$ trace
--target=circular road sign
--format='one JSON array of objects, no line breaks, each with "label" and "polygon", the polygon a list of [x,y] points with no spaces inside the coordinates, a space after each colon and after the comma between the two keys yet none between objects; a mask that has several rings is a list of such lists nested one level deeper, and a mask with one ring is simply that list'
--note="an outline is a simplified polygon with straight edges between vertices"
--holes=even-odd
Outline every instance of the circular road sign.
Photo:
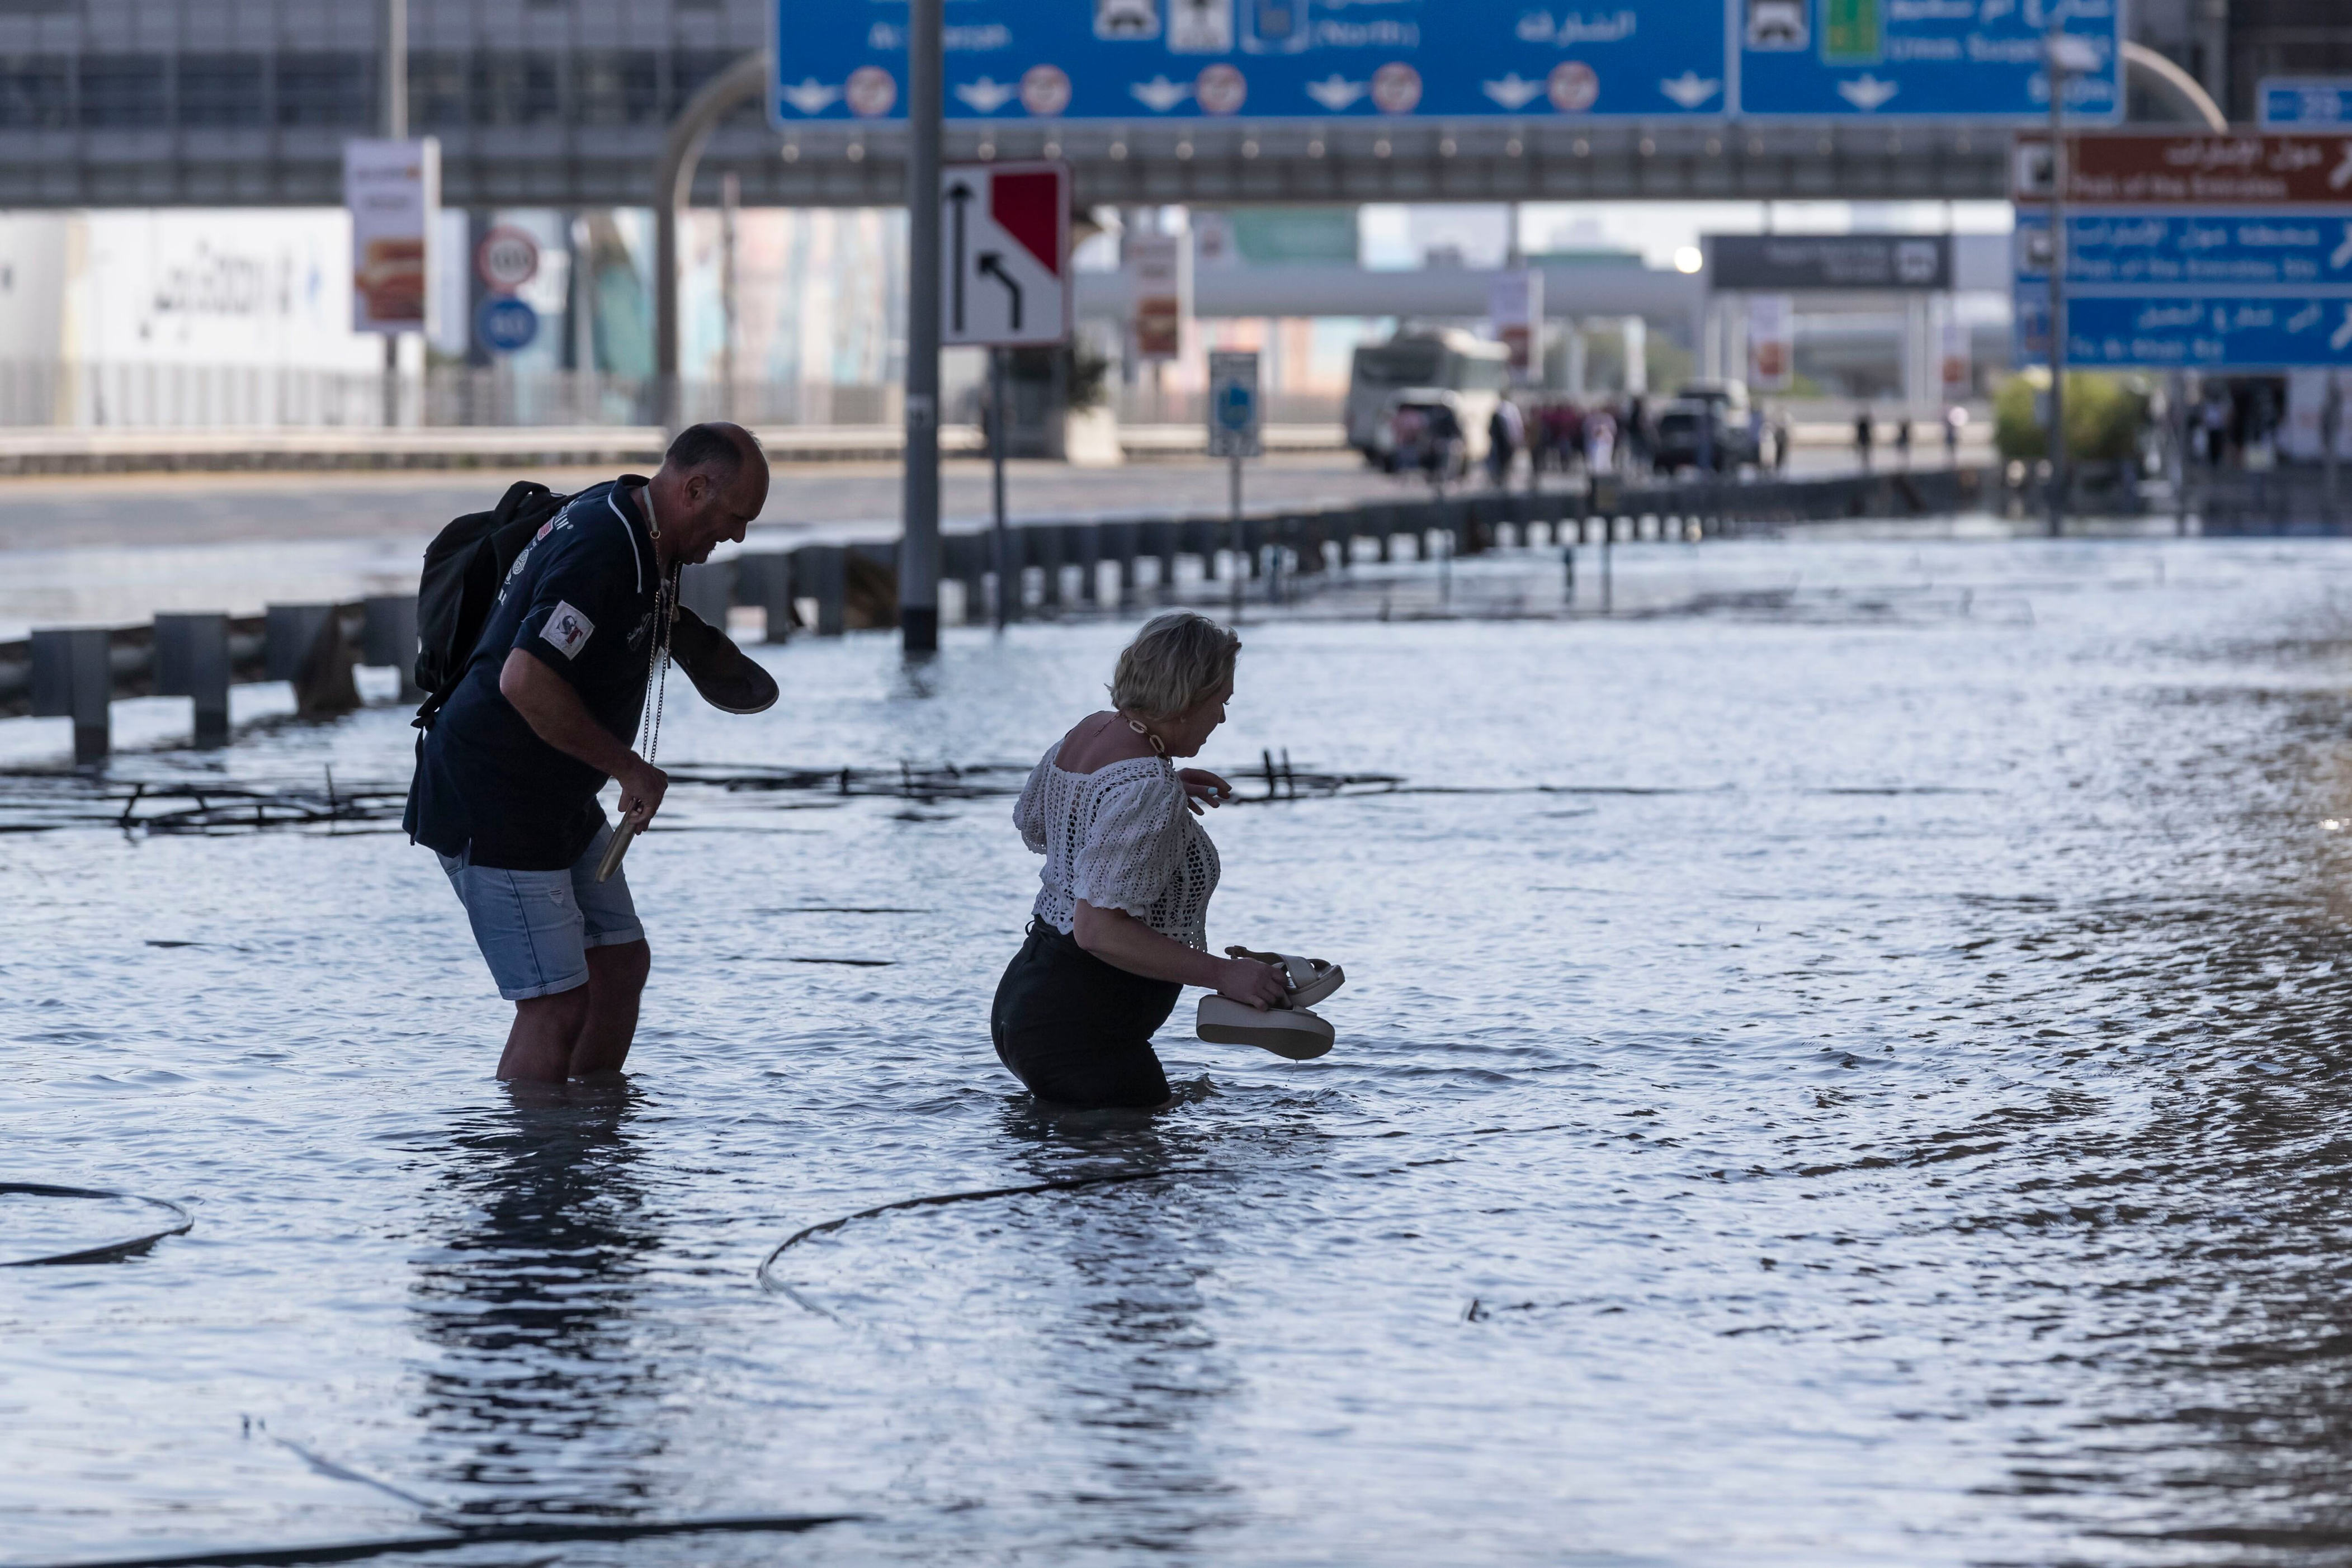
[{"label": "circular road sign", "polygon": [[483,345],[493,352],[509,353],[522,350],[535,341],[540,324],[538,313],[527,303],[508,294],[485,299],[476,317],[477,335]]},{"label": "circular road sign", "polygon": [[541,258],[537,241],[525,230],[502,224],[488,230],[478,246],[476,253],[477,270],[482,281],[492,289],[509,294],[533,280],[539,270]]}]

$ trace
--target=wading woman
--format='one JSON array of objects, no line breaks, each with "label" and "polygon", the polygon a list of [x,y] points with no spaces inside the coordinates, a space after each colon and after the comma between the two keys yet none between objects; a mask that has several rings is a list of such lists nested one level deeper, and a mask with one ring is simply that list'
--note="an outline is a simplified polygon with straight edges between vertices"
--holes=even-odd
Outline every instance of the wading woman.
[{"label": "wading woman", "polygon": [[1154,617],[1119,656],[1111,689],[1115,709],[1083,719],[1035,765],[1016,807],[1015,821],[1029,849],[1046,858],[1026,942],[1006,970],[995,996],[991,1027],[999,1059],[1041,1100],[1081,1107],[1161,1108],[1172,1102],[1168,1081],[1150,1042],[1187,984],[1206,987],[1258,1008],[1282,1005],[1286,992],[1281,971],[1249,957],[1215,958],[1205,950],[1205,912],[1221,871],[1216,849],[1195,818],[1231,796],[1231,786],[1212,773],[1176,767],[1172,759],[1194,756],[1226,716],[1241,641],[1230,631],[1200,615],[1181,611]]}]

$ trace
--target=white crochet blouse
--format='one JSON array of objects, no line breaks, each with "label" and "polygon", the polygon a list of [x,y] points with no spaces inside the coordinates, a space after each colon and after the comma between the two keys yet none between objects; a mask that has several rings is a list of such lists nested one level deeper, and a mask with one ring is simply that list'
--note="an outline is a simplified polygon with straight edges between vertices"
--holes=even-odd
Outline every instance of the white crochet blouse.
[{"label": "white crochet blouse", "polygon": [[1034,768],[1015,808],[1015,822],[1029,850],[1046,856],[1034,913],[1066,935],[1074,931],[1076,901],[1124,911],[1161,934],[1204,951],[1206,909],[1222,870],[1214,845],[1188,809],[1172,763],[1158,756],[1118,761],[1083,775],[1058,767],[1058,741]]}]

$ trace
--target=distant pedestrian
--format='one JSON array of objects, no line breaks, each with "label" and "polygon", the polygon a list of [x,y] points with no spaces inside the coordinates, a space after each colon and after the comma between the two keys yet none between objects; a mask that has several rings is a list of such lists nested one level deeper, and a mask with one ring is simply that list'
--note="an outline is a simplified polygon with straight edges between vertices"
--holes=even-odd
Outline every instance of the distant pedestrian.
[{"label": "distant pedestrian", "polygon": [[1487,463],[1490,483],[1496,489],[1507,488],[1524,433],[1523,418],[1515,403],[1508,398],[1499,399],[1488,423],[1488,442]]},{"label": "distant pedestrian", "polygon": [[1213,957],[1207,950],[1205,916],[1222,871],[1216,847],[1194,818],[1232,798],[1231,785],[1213,773],[1176,767],[1173,759],[1195,755],[1226,716],[1241,641],[1232,632],[1198,614],[1178,611],[1154,617],[1119,657],[1111,689],[1114,708],[1082,720],[1035,764],[1013,815],[1026,847],[1045,858],[1025,942],[1003,975],[992,1008],[991,1033],[1000,1060],[1038,1100],[1077,1107],[1162,1110],[1175,1102],[1150,1038],[1170,1016],[1185,984],[1201,985],[1262,1010],[1286,1002],[1283,973],[1250,956]]},{"label": "distant pedestrian", "polygon": [[1898,422],[1895,437],[1895,449],[1901,466],[1906,468],[1910,466],[1913,434],[1913,423],[1907,412]]},{"label": "distant pedestrian", "polygon": [[1588,412],[1584,420],[1585,454],[1588,471],[1595,476],[1611,471],[1614,466],[1616,429],[1613,415],[1606,407],[1597,407]]},{"label": "distant pedestrian", "polygon": [[1874,436],[1874,426],[1870,411],[1865,407],[1857,412],[1854,421],[1854,442],[1859,466],[1866,472],[1872,468]]},{"label": "distant pedestrian", "polygon": [[1943,439],[1948,466],[1956,468],[1958,465],[1958,451],[1962,431],[1969,419],[1967,409],[1958,404],[1948,408],[1943,420]]}]

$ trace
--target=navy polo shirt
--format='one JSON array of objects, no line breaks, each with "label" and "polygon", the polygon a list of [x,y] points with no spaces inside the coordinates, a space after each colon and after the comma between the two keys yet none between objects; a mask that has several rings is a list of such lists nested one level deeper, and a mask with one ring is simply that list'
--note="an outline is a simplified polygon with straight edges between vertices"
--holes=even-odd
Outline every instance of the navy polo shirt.
[{"label": "navy polo shirt", "polygon": [[583,491],[546,525],[513,563],[458,686],[425,737],[405,823],[413,838],[447,856],[468,855],[477,866],[550,871],[568,868],[583,856],[606,819],[596,798],[608,776],[546,743],[499,689],[499,674],[511,651],[520,649],[548,665],[573,687],[593,718],[625,745],[636,735],[646,699],[660,571],[635,491],[616,480]]}]

